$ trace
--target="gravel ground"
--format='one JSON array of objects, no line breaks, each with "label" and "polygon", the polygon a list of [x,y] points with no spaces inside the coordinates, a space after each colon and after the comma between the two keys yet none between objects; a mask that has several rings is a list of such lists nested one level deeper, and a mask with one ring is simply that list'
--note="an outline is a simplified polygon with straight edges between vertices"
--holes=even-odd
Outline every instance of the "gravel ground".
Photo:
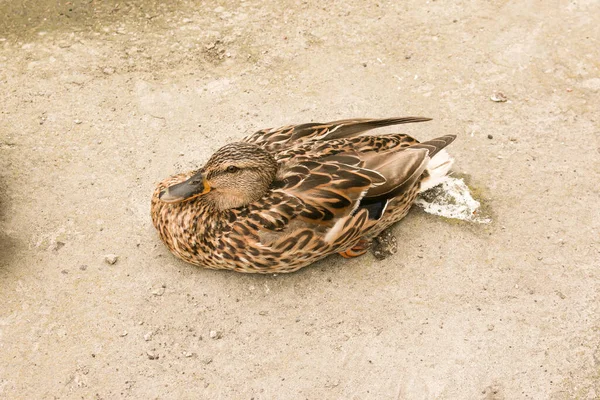
[{"label": "gravel ground", "polygon": [[[592,0],[568,1],[333,1],[80,1],[0,1],[0,321],[0,399],[596,399],[600,398],[600,127],[600,2]],[[392,230],[398,241],[398,252],[380,262],[371,253],[351,261],[334,256],[291,275],[255,276],[199,269],[176,260],[159,241],[149,218],[149,198],[157,180],[200,165],[219,147],[263,127],[353,117],[386,117],[407,115],[432,116],[433,122],[400,128],[422,140],[449,133],[460,137],[448,148],[456,159],[455,172],[464,177],[493,220],[489,225],[457,222],[414,210]]]}]

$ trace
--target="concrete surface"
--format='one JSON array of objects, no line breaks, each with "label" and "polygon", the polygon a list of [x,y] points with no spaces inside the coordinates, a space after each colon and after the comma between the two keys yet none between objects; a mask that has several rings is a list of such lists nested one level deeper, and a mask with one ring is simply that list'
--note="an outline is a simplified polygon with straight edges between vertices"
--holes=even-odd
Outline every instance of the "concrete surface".
[{"label": "concrete surface", "polygon": [[[280,1],[158,2],[134,1],[0,1],[0,399],[600,399],[600,229],[599,194],[600,2],[592,0],[564,1]],[[289,276],[252,276],[198,269],[179,262],[160,243],[149,219],[149,199],[155,182],[168,175],[201,165],[216,148],[260,128],[349,117],[383,117],[407,115],[433,116],[433,122],[400,128],[422,139],[448,133],[460,135],[450,150],[457,160],[455,170],[466,177],[495,220],[488,226],[452,222],[414,210],[395,230],[400,246],[399,253],[380,263],[370,255],[349,261],[335,256]],[[496,90],[508,97],[505,103],[489,100]],[[119,256],[115,264],[104,262],[108,253]]]}]

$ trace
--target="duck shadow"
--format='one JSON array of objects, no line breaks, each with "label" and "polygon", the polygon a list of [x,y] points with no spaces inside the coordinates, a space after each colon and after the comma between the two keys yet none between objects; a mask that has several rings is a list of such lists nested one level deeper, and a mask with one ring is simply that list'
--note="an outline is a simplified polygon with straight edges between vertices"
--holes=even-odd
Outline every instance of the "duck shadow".
[{"label": "duck shadow", "polygon": [[0,272],[6,272],[9,268],[14,260],[18,244],[17,240],[9,236],[4,230],[6,225],[5,223],[10,216],[9,214],[8,199],[7,193],[9,192],[4,176],[0,175]]}]

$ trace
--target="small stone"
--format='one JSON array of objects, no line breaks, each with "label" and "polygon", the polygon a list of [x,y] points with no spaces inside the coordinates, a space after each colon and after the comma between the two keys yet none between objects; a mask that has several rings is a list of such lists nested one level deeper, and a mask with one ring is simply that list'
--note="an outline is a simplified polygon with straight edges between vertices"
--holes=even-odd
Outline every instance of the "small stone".
[{"label": "small stone", "polygon": [[222,336],[222,332],[214,330],[211,330],[209,333],[209,337],[213,339],[220,339]]},{"label": "small stone", "polygon": [[115,71],[115,69],[111,67],[107,67],[105,68],[104,68],[102,72],[107,75],[110,75],[114,73]]},{"label": "small stone", "polygon": [[487,327],[488,331],[493,331],[495,327],[493,324],[489,324]]},{"label": "small stone", "polygon": [[62,270],[61,273],[66,275],[67,274],[69,273],[68,270]]},{"label": "small stone", "polygon": [[556,293],[560,298],[564,300],[565,298],[566,300],[566,295],[565,295],[561,292],[560,291],[556,291]]},{"label": "small stone", "polygon": [[185,356],[183,357],[190,358],[195,354],[191,352],[184,351],[182,354]]},{"label": "small stone", "polygon": [[86,265],[80,265],[79,269],[83,271],[87,270],[88,266]]},{"label": "small stone", "polygon": [[118,260],[118,256],[114,254],[107,254],[104,259],[107,264],[114,265]]},{"label": "small stone", "polygon": [[150,341],[152,339],[154,332],[152,331],[147,332],[144,336],[144,340],[146,341]]},{"label": "small stone", "polygon": [[260,310],[259,315],[264,316],[268,315],[268,311],[261,311]]},{"label": "small stone", "polygon": [[157,360],[159,358],[158,354],[155,353],[151,351],[147,351],[146,353],[149,359],[152,360]]},{"label": "small stone", "polygon": [[493,139],[493,135],[489,134],[487,136],[488,139]]},{"label": "small stone", "polygon": [[334,388],[338,386],[339,386],[340,382],[339,380],[335,380],[333,381],[328,381],[325,385],[326,388]]},{"label": "small stone", "polygon": [[76,119],[75,118],[74,123],[78,125],[82,123],[82,121],[78,119]]},{"label": "small stone", "polygon": [[202,359],[202,362],[206,365],[211,364],[213,360],[212,357],[206,357]]},{"label": "small stone", "polygon": [[60,250],[65,244],[66,243],[59,241],[57,241],[50,246],[51,250],[56,251]]},{"label": "small stone", "polygon": [[497,102],[505,102],[509,99],[501,92],[494,92],[490,98],[492,101]]},{"label": "small stone", "polygon": [[128,335],[128,332],[127,331],[123,331],[120,335],[120,337],[124,337]]},{"label": "small stone", "polygon": [[519,140],[515,137],[509,137],[509,140],[512,142],[516,142]]},{"label": "small stone", "polygon": [[153,290],[152,293],[155,296],[161,296],[165,293],[167,285],[163,283],[160,288]]}]

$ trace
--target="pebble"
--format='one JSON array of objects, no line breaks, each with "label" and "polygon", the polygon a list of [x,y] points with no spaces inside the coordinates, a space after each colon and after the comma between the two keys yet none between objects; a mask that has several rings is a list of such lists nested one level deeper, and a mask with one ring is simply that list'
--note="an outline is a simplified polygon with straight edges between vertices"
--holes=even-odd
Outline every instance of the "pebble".
[{"label": "pebble", "polygon": [[490,98],[492,101],[497,102],[505,102],[509,99],[501,92],[494,92]]},{"label": "pebble", "polygon": [[202,362],[206,365],[211,364],[213,360],[212,357],[206,357],[202,359]]},{"label": "pebble", "polygon": [[118,255],[112,254],[107,254],[104,259],[107,264],[114,265],[118,260]]},{"label": "pebble", "polygon": [[154,332],[152,331],[147,332],[144,336],[144,340],[146,341],[150,341],[152,339]]},{"label": "pebble", "polygon": [[163,283],[160,288],[157,289],[152,291],[152,294],[156,296],[162,296],[165,292],[167,285]]},{"label": "pebble", "polygon": [[104,68],[103,71],[104,74],[109,75],[113,74],[115,71],[115,69],[110,67],[106,67],[108,68]]},{"label": "pebble", "polygon": [[82,121],[78,119],[76,119],[75,118],[74,123],[78,125],[82,123]]},{"label": "pebble", "polygon": [[340,385],[340,381],[339,380],[336,380],[332,381],[328,381],[325,385],[326,388],[334,388]]},{"label": "pebble", "polygon": [[61,248],[65,246],[65,243],[60,241],[56,241],[55,243],[52,243],[51,247],[50,245],[51,250],[56,251],[60,250]]},{"label": "pebble", "polygon": [[493,135],[489,134],[487,136],[488,139],[493,139]]},{"label": "pebble", "polygon": [[147,351],[146,353],[149,359],[152,360],[156,360],[160,357],[157,354],[151,351]]},{"label": "pebble", "polygon": [[86,265],[80,265],[79,269],[83,271],[87,270],[88,266]]},{"label": "pebble", "polygon": [[209,337],[213,339],[220,339],[222,336],[222,332],[214,330],[211,330],[209,333]]},{"label": "pebble", "polygon": [[184,351],[182,354],[187,358],[189,358],[193,356],[195,354],[191,352]]},{"label": "pebble", "polygon": [[128,335],[128,332],[127,331],[123,331],[120,335],[120,337],[124,337]]},{"label": "pebble", "polygon": [[495,327],[493,324],[489,324],[487,327],[488,331],[493,331]]}]

